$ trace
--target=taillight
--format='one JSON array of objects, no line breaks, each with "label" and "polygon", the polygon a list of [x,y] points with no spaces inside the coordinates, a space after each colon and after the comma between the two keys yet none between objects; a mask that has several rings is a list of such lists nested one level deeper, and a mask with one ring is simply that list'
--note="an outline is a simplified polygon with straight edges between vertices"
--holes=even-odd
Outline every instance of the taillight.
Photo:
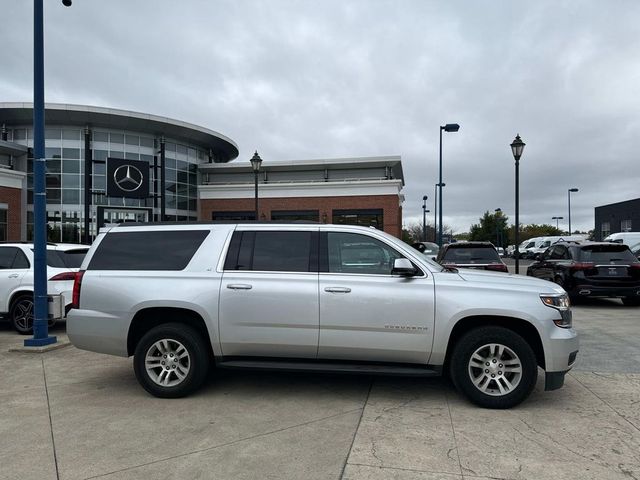
[{"label": "taillight", "polygon": [[72,294],[72,299],[71,308],[79,309],[80,294],[82,279],[85,272],[82,270],[74,273],[74,282]]},{"label": "taillight", "polygon": [[570,266],[571,269],[576,270],[588,270],[594,268],[595,264],[591,262],[577,262]]},{"label": "taillight", "polygon": [[508,273],[508,267],[504,264],[490,264],[486,266],[487,270],[498,271],[504,272]]},{"label": "taillight", "polygon": [[76,277],[76,273],[74,272],[65,272],[56,275],[49,279],[51,281],[74,281]]}]

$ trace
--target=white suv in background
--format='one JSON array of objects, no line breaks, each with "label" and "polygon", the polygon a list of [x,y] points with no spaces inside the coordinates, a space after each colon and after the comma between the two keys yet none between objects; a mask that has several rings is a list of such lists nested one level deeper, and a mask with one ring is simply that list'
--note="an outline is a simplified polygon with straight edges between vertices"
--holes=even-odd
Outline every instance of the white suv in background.
[{"label": "white suv in background", "polygon": [[[13,326],[19,333],[27,335],[32,333],[33,323],[34,255],[32,243],[0,243],[0,313],[9,318]],[[48,294],[60,294],[64,295],[65,312],[69,309],[75,273],[79,268],[89,247],[75,244],[47,244],[47,262]]]}]

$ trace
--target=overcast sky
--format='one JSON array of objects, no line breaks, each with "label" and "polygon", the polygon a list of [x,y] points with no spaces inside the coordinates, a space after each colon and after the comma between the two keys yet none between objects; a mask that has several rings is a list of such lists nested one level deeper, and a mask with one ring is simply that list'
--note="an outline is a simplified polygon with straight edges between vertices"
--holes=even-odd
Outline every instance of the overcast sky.
[{"label": "overcast sky", "polygon": [[[552,223],[551,216],[567,216],[567,188],[580,188],[572,197],[572,228],[593,229],[593,206],[640,197],[638,146],[640,127],[640,3],[636,0],[435,1],[329,0],[317,1],[73,0],[72,8],[64,8],[59,0],[45,0],[46,101],[113,107],[171,117],[204,126],[232,138],[239,146],[238,162],[248,161],[256,148],[266,164],[271,161],[359,156],[402,155],[405,180],[404,222],[422,221],[422,195],[428,195],[431,210],[438,169],[438,126],[459,122],[459,133],[444,133],[444,219],[456,232],[466,231],[485,211],[500,208],[514,221],[514,162],[509,145],[518,132],[527,145],[521,160],[521,223]],[[3,0],[0,44],[0,101],[32,101],[32,1]]]}]

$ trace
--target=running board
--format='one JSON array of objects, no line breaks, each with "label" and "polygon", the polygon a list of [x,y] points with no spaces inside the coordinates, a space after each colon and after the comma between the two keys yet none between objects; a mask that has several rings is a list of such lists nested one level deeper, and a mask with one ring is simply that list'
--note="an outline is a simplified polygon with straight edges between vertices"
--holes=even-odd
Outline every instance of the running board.
[{"label": "running board", "polygon": [[216,368],[235,369],[272,370],[277,371],[300,372],[304,371],[333,373],[354,374],[389,375],[423,377],[432,377],[441,375],[441,368],[430,366],[387,365],[371,364],[360,364],[325,362],[305,362],[295,361],[291,362],[262,360],[223,360],[216,362]]}]

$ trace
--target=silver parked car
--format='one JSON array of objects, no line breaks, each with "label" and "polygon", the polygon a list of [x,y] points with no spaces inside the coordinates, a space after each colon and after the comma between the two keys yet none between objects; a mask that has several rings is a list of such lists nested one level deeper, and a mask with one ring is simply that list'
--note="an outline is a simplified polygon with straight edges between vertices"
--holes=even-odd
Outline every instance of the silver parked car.
[{"label": "silver parked car", "polygon": [[565,374],[575,362],[578,345],[566,292],[551,282],[521,276],[479,271],[458,271],[432,262],[407,244],[376,229],[352,226],[307,224],[216,224],[122,225],[103,230],[90,249],[76,277],[72,309],[68,315],[67,328],[70,341],[79,348],[125,357],[134,355],[134,371],[143,388],[158,397],[181,397],[202,385],[209,367],[324,371],[422,376],[450,375],[457,388],[479,406],[504,409],[525,400],[535,386],[539,366],[546,370],[546,390],[561,388]]}]

